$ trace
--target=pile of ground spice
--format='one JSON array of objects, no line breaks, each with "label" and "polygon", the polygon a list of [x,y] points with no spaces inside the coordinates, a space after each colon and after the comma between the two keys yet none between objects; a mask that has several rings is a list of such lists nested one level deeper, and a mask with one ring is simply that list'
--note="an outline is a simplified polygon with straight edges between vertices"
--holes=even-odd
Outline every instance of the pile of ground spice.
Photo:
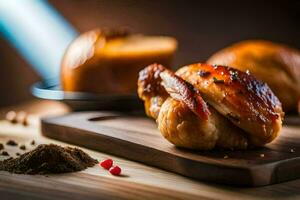
[{"label": "pile of ground spice", "polygon": [[98,162],[87,154],[81,150],[77,148],[66,147],[62,147],[54,144],[43,144],[38,146],[30,152],[25,153],[20,156],[16,158],[11,158],[0,162],[0,170],[4,171],[8,171],[13,173],[24,174],[45,174],[62,173],[80,171],[93,166]]}]

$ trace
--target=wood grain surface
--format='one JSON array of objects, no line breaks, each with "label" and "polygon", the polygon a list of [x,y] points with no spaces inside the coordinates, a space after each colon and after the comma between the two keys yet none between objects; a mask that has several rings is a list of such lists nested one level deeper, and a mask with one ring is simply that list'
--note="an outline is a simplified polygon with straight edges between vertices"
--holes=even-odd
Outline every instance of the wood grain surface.
[{"label": "wood grain surface", "polygon": [[[195,199],[211,199],[234,200],[241,199],[245,200],[254,199],[273,199],[277,200],[286,199],[290,199],[295,200],[300,198],[300,179],[273,185],[255,188],[244,188],[221,185],[192,180],[188,178],[155,168],[104,153],[81,148],[99,161],[108,158],[112,158],[116,164],[123,168],[123,177],[114,177],[97,165],[84,171],[67,174],[42,176],[20,175],[12,174],[5,172],[0,172],[0,187],[1,199],[73,199],[155,199]],[[46,138],[41,135],[38,127],[34,126],[24,127],[20,125],[13,125],[5,121],[0,121],[0,143],[5,144],[9,139],[13,139],[20,144],[25,144],[27,148],[26,152],[35,147],[29,144],[34,138],[37,144],[53,143],[61,145],[66,145],[68,144],[55,140]],[[13,147],[5,145],[5,150],[14,156],[16,152],[23,152],[17,147]],[[1,160],[7,157],[0,156]]]},{"label": "wood grain surface", "polygon": [[155,122],[145,117],[122,115],[116,113],[94,112],[82,112],[78,113],[74,113],[60,117],[50,118],[42,120],[42,132],[45,136],[56,139],[123,157],[132,160],[140,162],[196,179],[220,183],[232,184],[240,186],[259,186],[272,184],[295,179],[300,177],[300,161],[300,136],[299,129],[291,127],[284,127],[280,137],[266,147],[244,151],[225,151],[219,150],[203,152],[198,152],[175,148],[175,147],[164,139],[157,130]]},{"label": "wood grain surface", "polygon": [[[198,181],[194,180],[162,170],[100,152],[82,148],[85,151],[99,160],[110,158],[114,159],[115,163],[122,167],[124,177],[112,177],[107,171],[95,166],[84,171],[70,174],[42,176],[33,176],[10,174],[6,172],[0,172],[0,189],[1,199],[28,199],[32,200],[37,199],[103,199],[107,198],[129,199],[126,192],[119,193],[118,197],[114,197],[108,196],[110,192],[116,193],[118,189],[107,189],[108,185],[124,179],[128,183],[136,183],[134,190],[140,191],[139,185],[147,187],[154,186],[155,189],[162,190],[166,189],[169,193],[170,197],[175,198],[179,191],[184,197],[181,199],[192,199],[196,196],[199,199],[245,200],[254,199],[269,199],[278,200],[287,199],[296,200],[300,199],[300,179],[295,180],[273,185],[255,188],[244,188],[227,186]],[[62,142],[44,137],[40,133],[38,124],[40,116],[49,116],[49,114],[61,114],[67,111],[64,106],[56,102],[46,101],[35,101],[8,108],[2,109],[0,113],[4,115],[6,111],[13,110],[17,111],[22,110],[35,115],[30,122],[30,126],[26,127],[19,125],[13,125],[5,121],[0,121],[0,143],[4,144],[9,139],[14,139],[20,144],[24,144],[28,147],[27,151],[30,151],[30,143],[34,138],[38,144],[53,143],[74,146]],[[5,149],[12,155],[21,151],[16,147],[10,147],[5,145]],[[169,197],[163,197],[154,192],[154,199],[163,199]],[[138,193],[133,199],[146,199]],[[293,126],[292,129],[300,131],[300,122],[298,126]],[[102,179],[109,181],[109,184],[103,184]],[[8,157],[0,156],[0,160]]]}]

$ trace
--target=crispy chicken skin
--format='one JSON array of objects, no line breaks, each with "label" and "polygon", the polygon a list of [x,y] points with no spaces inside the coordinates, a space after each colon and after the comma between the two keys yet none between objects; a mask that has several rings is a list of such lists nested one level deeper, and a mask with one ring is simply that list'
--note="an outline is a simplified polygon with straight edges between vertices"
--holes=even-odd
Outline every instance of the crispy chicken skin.
[{"label": "crispy chicken skin", "polygon": [[227,149],[246,149],[248,145],[248,142],[244,132],[240,129],[235,126],[222,116],[214,109],[210,107],[211,113],[207,120],[202,119],[190,110],[184,103],[169,97],[163,104],[159,113],[157,120],[158,128],[163,136],[169,141],[175,145],[181,147],[192,149],[210,150],[216,147]]},{"label": "crispy chicken skin", "polygon": [[206,120],[202,120],[187,107],[184,103],[170,97],[166,99],[166,100],[161,107],[157,120],[158,128],[163,136],[169,141],[177,146],[182,147],[193,149],[199,149],[208,150],[214,148],[218,139],[216,128],[214,122],[211,117]]},{"label": "crispy chicken skin", "polygon": [[252,144],[260,146],[270,142],[275,139],[281,129],[283,113],[280,101],[277,98],[266,84],[259,81],[249,73],[239,71],[235,69],[223,66],[204,64],[194,64],[180,68],[176,73],[178,75],[198,89],[203,96],[203,98],[221,114],[233,123],[248,133],[248,136]]},{"label": "crispy chicken skin", "polygon": [[176,146],[194,149],[208,150],[217,147],[229,149],[246,149],[249,145],[261,146],[275,139],[280,131],[283,114],[280,102],[267,85],[258,81],[250,73],[244,73],[234,69],[222,66],[214,66],[206,64],[197,64],[186,66],[180,69],[175,73],[158,64],[154,64],[147,67],[140,72],[138,83],[138,95],[144,101],[146,114],[156,120],[160,131],[164,137]]},{"label": "crispy chicken skin", "polygon": [[247,139],[244,132],[235,126],[211,107],[209,108],[207,104],[203,100],[201,96],[193,86],[179,77],[175,75],[175,73],[162,67],[161,65],[153,64],[140,72],[138,83],[138,93],[140,98],[144,100],[146,114],[156,120],[160,131],[165,138],[177,146],[193,149],[209,150],[216,146],[229,149],[246,149],[248,145]]},{"label": "crispy chicken skin", "polygon": [[167,97],[169,96],[161,84],[162,79],[161,81],[160,73],[166,70],[162,65],[154,64],[153,64],[148,67],[145,68],[139,72],[138,85],[138,94],[139,96],[144,102],[145,111],[148,116],[154,118],[155,120],[158,116],[160,109],[161,106]]}]

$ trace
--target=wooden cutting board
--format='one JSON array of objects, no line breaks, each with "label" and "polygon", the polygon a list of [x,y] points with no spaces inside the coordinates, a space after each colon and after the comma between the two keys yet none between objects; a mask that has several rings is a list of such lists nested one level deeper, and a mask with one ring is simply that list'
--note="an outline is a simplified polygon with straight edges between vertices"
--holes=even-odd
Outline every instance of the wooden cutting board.
[{"label": "wooden cutting board", "polygon": [[157,129],[155,122],[143,116],[126,115],[122,114],[105,112],[78,112],[58,117],[42,119],[42,134],[48,137],[70,143],[130,159],[196,179],[200,180],[244,186],[259,186],[272,184],[295,179],[300,178],[300,135],[299,128],[285,126],[279,138],[272,143],[263,148],[253,150],[241,151],[227,151],[217,150],[208,152],[202,151],[192,151],[176,148],[162,137]]}]

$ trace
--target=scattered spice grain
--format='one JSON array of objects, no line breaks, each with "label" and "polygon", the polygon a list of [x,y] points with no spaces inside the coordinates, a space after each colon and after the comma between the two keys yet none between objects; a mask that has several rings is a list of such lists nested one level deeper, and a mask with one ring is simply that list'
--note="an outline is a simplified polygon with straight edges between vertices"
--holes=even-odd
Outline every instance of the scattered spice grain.
[{"label": "scattered spice grain", "polygon": [[19,148],[22,150],[26,150],[26,146],[25,145],[21,145]]},{"label": "scattered spice grain", "polygon": [[6,151],[2,151],[1,155],[5,156],[9,156],[9,153]]},{"label": "scattered spice grain", "polygon": [[8,140],[6,144],[6,145],[13,146],[17,146],[19,144],[13,140]]}]

